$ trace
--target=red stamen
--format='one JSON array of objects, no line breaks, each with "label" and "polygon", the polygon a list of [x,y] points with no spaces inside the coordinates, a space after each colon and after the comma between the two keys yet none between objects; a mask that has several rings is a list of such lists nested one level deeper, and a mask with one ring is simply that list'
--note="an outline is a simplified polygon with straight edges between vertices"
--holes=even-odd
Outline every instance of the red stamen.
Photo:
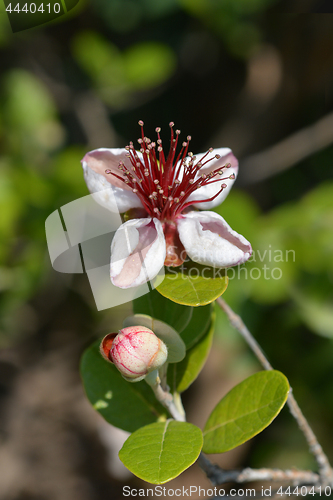
[{"label": "red stamen", "polygon": [[[207,158],[209,154],[213,152],[212,148],[196,163],[196,157],[188,150],[191,137],[187,136],[187,142],[183,142],[178,155],[176,153],[180,131],[173,131],[174,123],[170,121],[171,135],[171,145],[167,156],[165,156],[160,135],[161,128],[155,128],[158,137],[156,144],[144,135],[143,123],[140,119],[141,136],[138,140],[142,157],[140,158],[131,141],[126,148],[129,161],[132,166],[128,169],[122,161],[119,165],[119,174],[113,172],[109,169],[105,171],[125,183],[139,198],[148,214],[163,221],[172,221],[186,208],[194,203],[186,201],[193,192],[201,187],[223,180],[236,178],[234,173],[227,177],[221,178],[226,169],[231,167],[230,163],[207,173],[200,174],[200,170],[208,163],[221,157],[217,155]],[[208,202],[214,200],[227,185],[223,183],[221,189],[212,197],[205,200],[195,201],[195,203]]]}]

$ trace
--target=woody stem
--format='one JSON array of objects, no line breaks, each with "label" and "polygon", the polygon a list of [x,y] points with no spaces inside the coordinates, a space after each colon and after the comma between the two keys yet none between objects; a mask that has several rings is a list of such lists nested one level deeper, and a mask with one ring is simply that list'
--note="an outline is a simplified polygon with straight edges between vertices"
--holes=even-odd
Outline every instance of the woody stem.
[{"label": "woody stem", "polygon": [[[292,393],[292,389],[291,388],[287,402],[291,413],[295,419],[300,429],[304,435],[309,446],[310,451],[313,455],[317,462],[321,479],[323,484],[333,485],[333,470],[328,459],[317,439],[312,429],[303,414],[299,406]],[[220,296],[216,301],[220,308],[226,313],[231,324],[243,337],[262,365],[267,370],[272,370],[273,368],[264,354],[260,347],[242,320]]]}]

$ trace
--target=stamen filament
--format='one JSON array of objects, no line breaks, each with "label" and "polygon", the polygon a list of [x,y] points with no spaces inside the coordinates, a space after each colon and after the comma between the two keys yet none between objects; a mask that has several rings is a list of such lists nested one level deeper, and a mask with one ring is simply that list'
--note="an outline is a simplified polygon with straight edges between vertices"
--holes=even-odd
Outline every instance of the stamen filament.
[{"label": "stamen filament", "polygon": [[138,140],[142,156],[140,157],[131,141],[126,148],[129,161],[131,165],[129,170],[121,160],[118,167],[120,171],[118,175],[109,169],[105,171],[123,182],[137,195],[148,214],[161,220],[171,221],[176,219],[183,210],[194,203],[201,203],[213,201],[228,185],[222,184],[220,190],[213,196],[204,200],[187,201],[190,195],[199,188],[218,182],[235,178],[235,174],[225,177],[221,177],[225,170],[231,167],[229,163],[210,172],[200,174],[200,170],[210,162],[221,158],[218,154],[209,158],[208,155],[214,151],[211,147],[198,162],[192,152],[188,152],[191,137],[187,135],[187,141],[183,143],[177,156],[176,152],[180,130],[173,131],[174,123],[170,121],[171,137],[171,143],[167,157],[165,157],[159,127],[155,128],[158,139],[154,142],[144,135],[143,123],[140,119],[141,136]]}]

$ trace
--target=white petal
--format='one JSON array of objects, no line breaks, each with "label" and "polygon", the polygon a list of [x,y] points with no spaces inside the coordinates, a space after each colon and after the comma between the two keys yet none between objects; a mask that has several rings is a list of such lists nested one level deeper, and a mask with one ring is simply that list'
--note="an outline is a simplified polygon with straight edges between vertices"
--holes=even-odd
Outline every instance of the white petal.
[{"label": "white petal", "polygon": [[82,161],[82,165],[84,173],[84,177],[87,185],[90,192],[94,194],[94,199],[103,206],[114,212],[118,212],[122,213],[132,208],[142,207],[141,201],[136,194],[132,192],[131,188],[111,174],[104,173],[108,169],[122,177],[122,173],[118,168],[119,162],[122,161],[129,166],[129,162],[126,149],[111,149],[101,148],[86,154]]},{"label": "white petal", "polygon": [[251,244],[245,238],[234,231],[230,227],[222,217],[214,212],[190,212],[177,219],[177,225],[180,239],[184,246],[187,253],[192,260],[201,264],[217,267],[228,267],[241,264],[248,260],[252,252]]},{"label": "white petal", "polygon": [[112,242],[111,249],[111,280],[114,285],[123,288],[128,288],[140,285],[156,277],[163,266],[166,254],[166,247],[162,225],[158,219],[145,218],[143,219],[132,219],[123,224],[117,231]]},{"label": "white petal", "polygon": [[[214,149],[210,156],[206,156],[209,158],[216,154],[220,154],[220,159],[214,159],[207,164],[207,165],[200,169],[198,177],[202,174],[207,174],[216,169],[220,168],[229,163],[232,164],[230,168],[224,170],[224,174],[214,177],[214,179],[223,179],[233,174],[235,175],[235,179],[229,179],[219,182],[215,182],[202,187],[193,192],[188,199],[188,201],[195,201],[194,206],[202,210],[206,210],[219,205],[227,196],[233,185],[238,173],[238,161],[229,148],[222,148],[218,149]],[[224,183],[228,186],[213,200],[208,202],[198,203],[199,200],[205,200],[211,198],[220,190],[223,183]],[[196,155],[196,162],[201,160],[204,154]]]}]

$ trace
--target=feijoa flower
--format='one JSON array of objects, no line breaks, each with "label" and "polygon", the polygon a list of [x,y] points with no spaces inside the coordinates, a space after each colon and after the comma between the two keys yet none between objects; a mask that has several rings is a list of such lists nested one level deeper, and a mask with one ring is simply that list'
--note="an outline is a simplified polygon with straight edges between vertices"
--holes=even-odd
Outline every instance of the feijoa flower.
[{"label": "feijoa flower", "polygon": [[241,235],[234,231],[220,215],[210,211],[198,212],[197,209],[207,210],[218,205],[226,198],[238,173],[238,161],[229,148],[211,149],[206,153],[195,156],[189,151],[190,135],[176,154],[180,130],[173,131],[174,123],[170,122],[171,134],[171,145],[168,154],[164,153],[160,132],[160,127],[156,128],[157,142],[152,141],[144,135],[143,122],[140,120],[141,136],[138,140],[140,150],[136,150],[132,142],[124,149],[98,149],[86,154],[82,162],[86,182],[96,201],[112,211],[117,210],[121,213],[129,212],[130,218],[119,227],[112,242],[110,275],[113,284],[121,288],[126,288],[138,286],[156,277],[163,266],[180,266],[188,255],[194,262],[215,267],[227,267],[239,265],[248,260],[252,252],[251,244]]}]

